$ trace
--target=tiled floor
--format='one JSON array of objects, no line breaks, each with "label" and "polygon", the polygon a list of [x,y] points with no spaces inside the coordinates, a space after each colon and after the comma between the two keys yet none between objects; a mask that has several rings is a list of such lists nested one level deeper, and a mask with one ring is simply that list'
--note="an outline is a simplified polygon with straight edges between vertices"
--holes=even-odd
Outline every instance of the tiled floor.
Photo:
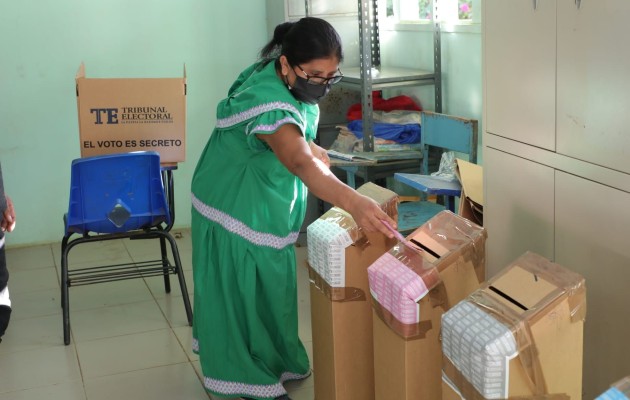
[{"label": "tiled floor", "polygon": [[[70,288],[72,343],[68,346],[63,345],[62,320],[60,302],[59,275],[60,244],[6,250],[10,273],[10,292],[13,305],[12,320],[0,346],[0,400],[97,400],[106,399],[161,400],[210,399],[201,384],[198,358],[191,350],[191,329],[187,324],[183,303],[176,278],[172,277],[172,293],[165,294],[161,276]],[[115,263],[152,259],[159,247],[156,240],[130,242],[126,240],[80,245],[72,249],[70,261],[72,266],[86,265],[97,260]],[[298,285],[300,334],[312,360],[312,344],[307,272],[304,267],[306,248],[298,248]],[[191,300],[193,291],[190,231],[180,229],[181,237],[177,238]],[[312,376],[305,380],[284,385],[294,400],[313,400],[313,380]]]}]

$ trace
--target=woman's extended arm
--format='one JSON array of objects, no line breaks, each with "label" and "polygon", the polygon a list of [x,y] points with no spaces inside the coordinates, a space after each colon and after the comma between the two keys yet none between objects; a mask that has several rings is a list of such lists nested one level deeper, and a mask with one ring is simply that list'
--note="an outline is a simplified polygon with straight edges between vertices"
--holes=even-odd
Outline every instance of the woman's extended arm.
[{"label": "woman's extended arm", "polygon": [[396,227],[396,221],[392,220],[379,206],[374,200],[360,194],[340,181],[330,170],[321,158],[321,154],[314,155],[309,144],[304,139],[296,126],[288,124],[284,125],[271,135],[259,135],[258,137],[269,145],[283,165],[292,173],[300,178],[314,195],[349,212],[359,226],[369,231],[379,231],[389,237],[393,237],[392,233],[380,221],[385,220],[392,226]]}]

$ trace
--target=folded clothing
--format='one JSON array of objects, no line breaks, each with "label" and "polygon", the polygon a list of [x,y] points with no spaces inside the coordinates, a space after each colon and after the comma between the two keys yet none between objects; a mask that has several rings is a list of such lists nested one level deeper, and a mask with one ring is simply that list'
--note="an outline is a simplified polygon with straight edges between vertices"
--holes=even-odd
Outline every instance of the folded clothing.
[{"label": "folded clothing", "polygon": [[[420,143],[421,126],[417,124],[406,124],[402,125],[398,124],[380,123],[374,123],[373,128],[374,136],[381,139],[391,140],[397,143],[403,144]],[[348,128],[353,134],[359,138],[363,138],[363,120],[355,120],[348,123]]]},{"label": "folded clothing", "polygon": [[[422,111],[422,109],[411,97],[403,95],[395,96],[388,99],[383,99],[381,91],[372,91],[372,98],[373,110],[386,111],[402,110],[417,111]],[[351,105],[347,112],[347,118],[349,121],[362,119],[362,107],[360,103]]]}]

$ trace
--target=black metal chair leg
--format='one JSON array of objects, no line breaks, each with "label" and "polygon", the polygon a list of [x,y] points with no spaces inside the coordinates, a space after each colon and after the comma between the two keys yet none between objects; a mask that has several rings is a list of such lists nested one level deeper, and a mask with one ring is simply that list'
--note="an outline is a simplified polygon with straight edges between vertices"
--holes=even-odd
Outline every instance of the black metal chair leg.
[{"label": "black metal chair leg", "polygon": [[166,247],[165,238],[162,236],[160,236],[159,241],[160,241],[161,257],[163,268],[164,273],[163,273],[165,292],[170,294],[171,290],[170,280],[169,263],[168,256]]},{"label": "black metal chair leg", "polygon": [[60,274],[61,290],[62,288],[61,293],[60,305],[63,309],[64,305],[65,297],[63,289],[64,271],[64,265],[66,265],[66,269],[67,269],[67,265],[63,259],[67,260],[66,247],[67,249],[68,240],[68,236],[64,236],[62,240],[61,247],[61,269]]},{"label": "black metal chair leg", "polygon": [[61,298],[63,314],[63,323],[64,345],[70,345],[70,331],[69,308],[69,298],[68,283],[69,279],[68,274],[68,236],[64,236],[62,243],[61,277]]},{"label": "black metal chair leg", "polygon": [[168,233],[164,232],[164,236],[169,242],[171,246],[174,261],[175,265],[175,272],[178,278],[183,299],[188,321],[190,327],[193,323],[193,314],[191,305],[184,276],[184,274],[178,249],[177,245],[174,238]]}]

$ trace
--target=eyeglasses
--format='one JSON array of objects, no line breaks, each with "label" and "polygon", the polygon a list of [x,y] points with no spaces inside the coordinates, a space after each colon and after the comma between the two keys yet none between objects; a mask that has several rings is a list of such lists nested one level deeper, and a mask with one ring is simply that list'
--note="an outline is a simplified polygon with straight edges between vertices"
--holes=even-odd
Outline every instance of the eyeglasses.
[{"label": "eyeglasses", "polygon": [[312,76],[306,73],[306,72],[300,65],[296,65],[305,76],[308,84],[315,85],[320,85],[335,84],[341,81],[344,75],[342,73],[338,68],[337,70],[337,75],[328,78],[316,76]]}]

